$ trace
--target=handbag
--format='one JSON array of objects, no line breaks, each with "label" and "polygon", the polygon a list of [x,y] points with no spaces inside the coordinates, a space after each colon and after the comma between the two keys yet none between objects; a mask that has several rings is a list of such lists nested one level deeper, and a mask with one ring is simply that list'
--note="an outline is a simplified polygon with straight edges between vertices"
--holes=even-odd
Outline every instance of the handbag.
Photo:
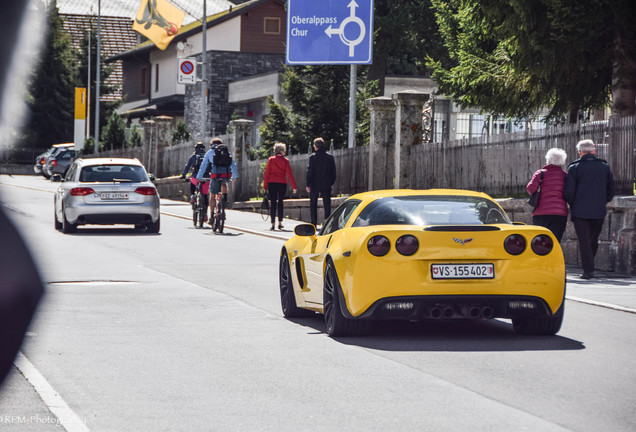
[{"label": "handbag", "polygon": [[269,199],[267,194],[265,194],[263,198],[263,200],[261,204],[261,209],[264,210],[269,210],[270,208]]},{"label": "handbag", "polygon": [[531,195],[527,202],[529,205],[535,208],[539,205],[540,198],[541,194],[541,189],[543,178],[544,172],[542,169],[540,172],[540,180],[538,189]]}]

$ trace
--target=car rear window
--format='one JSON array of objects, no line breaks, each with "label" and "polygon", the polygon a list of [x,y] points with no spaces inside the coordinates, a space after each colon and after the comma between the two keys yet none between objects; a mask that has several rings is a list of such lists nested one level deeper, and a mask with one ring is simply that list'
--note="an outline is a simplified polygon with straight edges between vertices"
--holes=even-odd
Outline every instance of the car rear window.
[{"label": "car rear window", "polygon": [[463,196],[401,196],[380,198],[370,203],[361,211],[353,225],[355,227],[363,226],[399,224],[406,225],[447,225],[480,224],[511,223],[507,216],[495,202],[481,197]]},{"label": "car rear window", "polygon": [[149,180],[142,166],[128,165],[101,165],[99,166],[91,166],[83,167],[81,171],[79,181],[82,182],[141,182]]}]

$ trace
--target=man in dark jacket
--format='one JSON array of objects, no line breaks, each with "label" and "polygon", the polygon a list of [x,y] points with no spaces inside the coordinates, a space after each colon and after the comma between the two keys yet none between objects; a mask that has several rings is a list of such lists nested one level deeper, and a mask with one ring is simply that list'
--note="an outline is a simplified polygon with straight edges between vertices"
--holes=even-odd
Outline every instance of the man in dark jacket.
[{"label": "man in dark jacket", "polygon": [[572,220],[577,234],[581,259],[583,270],[582,279],[589,279],[594,277],[594,259],[598,249],[598,241],[607,212],[606,204],[612,200],[615,194],[613,175],[607,162],[595,157],[595,145],[592,140],[581,140],[577,145],[579,159],[570,164],[565,182],[564,195],[570,206]]},{"label": "man in dark jacket", "polygon": [[313,143],[315,151],[309,158],[309,162],[306,177],[306,189],[310,196],[310,211],[311,223],[316,226],[317,224],[317,207],[318,197],[322,196],[324,211],[324,219],[328,218],[331,212],[331,189],[336,179],[336,169],[334,157],[326,152],[324,139],[320,138],[316,138]]}]

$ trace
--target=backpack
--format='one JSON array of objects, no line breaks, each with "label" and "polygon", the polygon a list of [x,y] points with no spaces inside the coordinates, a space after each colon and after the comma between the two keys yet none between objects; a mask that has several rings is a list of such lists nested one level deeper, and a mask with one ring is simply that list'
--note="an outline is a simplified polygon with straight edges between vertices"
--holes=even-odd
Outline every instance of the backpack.
[{"label": "backpack", "polygon": [[204,153],[196,153],[196,160],[194,165],[194,169],[193,172],[195,176],[198,172],[200,168],[200,166],[204,158]]},{"label": "backpack", "polygon": [[214,151],[215,151],[213,158],[213,165],[220,167],[227,167],[231,166],[232,162],[232,158],[229,152],[228,147],[224,144],[220,144],[215,147]]}]

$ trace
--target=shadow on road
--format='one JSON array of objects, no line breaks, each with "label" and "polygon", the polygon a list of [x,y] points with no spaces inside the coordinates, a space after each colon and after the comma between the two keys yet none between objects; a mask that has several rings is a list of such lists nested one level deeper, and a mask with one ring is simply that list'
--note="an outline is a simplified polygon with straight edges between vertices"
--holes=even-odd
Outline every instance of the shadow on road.
[{"label": "shadow on road", "polygon": [[[375,321],[370,333],[363,337],[333,338],[343,344],[385,351],[419,351],[476,352],[535,351],[579,350],[586,348],[582,342],[557,335],[553,336],[523,336],[515,333],[511,323],[494,320],[450,320],[446,321],[423,321],[419,322],[397,321]],[[325,333],[325,327],[322,316],[317,314],[315,318],[291,319],[295,323],[308,327],[319,333]]]}]

